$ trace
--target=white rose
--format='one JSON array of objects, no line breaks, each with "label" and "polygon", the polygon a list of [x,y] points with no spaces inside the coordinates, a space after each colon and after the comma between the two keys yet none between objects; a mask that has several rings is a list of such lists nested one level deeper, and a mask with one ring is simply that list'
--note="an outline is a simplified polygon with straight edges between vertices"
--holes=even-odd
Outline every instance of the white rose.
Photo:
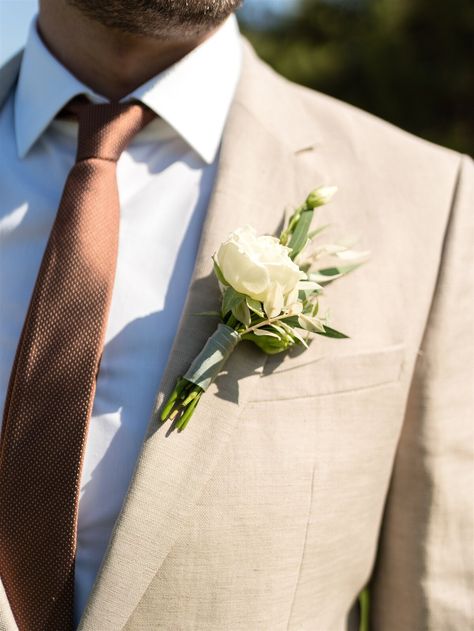
[{"label": "white rose", "polygon": [[277,238],[269,236],[257,236],[255,229],[248,225],[234,231],[220,247],[216,255],[216,261],[221,270],[226,281],[237,291],[263,303],[265,311],[268,317],[274,317],[280,314],[283,308],[291,305],[296,302],[298,293],[297,286],[300,280],[307,277],[289,257],[289,248],[280,244]]}]

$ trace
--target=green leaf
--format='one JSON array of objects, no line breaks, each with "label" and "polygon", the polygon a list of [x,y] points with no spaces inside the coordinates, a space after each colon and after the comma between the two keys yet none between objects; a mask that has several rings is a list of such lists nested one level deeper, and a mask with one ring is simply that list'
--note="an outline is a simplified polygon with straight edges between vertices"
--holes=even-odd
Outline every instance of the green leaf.
[{"label": "green leaf", "polygon": [[361,263],[357,263],[330,267],[317,270],[316,272],[309,274],[309,278],[322,285],[326,285],[351,272],[357,268],[360,267]]},{"label": "green leaf", "polygon": [[224,293],[222,304],[222,315],[224,316],[228,313],[232,311],[238,305],[245,300],[245,296],[229,286]]},{"label": "green leaf", "polygon": [[293,337],[301,344],[306,348],[310,348],[309,347],[307,342],[303,337],[297,330],[293,330],[292,333]]},{"label": "green leaf", "polygon": [[323,324],[316,318],[309,317],[304,314],[300,314],[298,318],[299,327],[304,329],[310,332],[323,334],[325,332],[325,328]]},{"label": "green leaf", "polygon": [[308,348],[308,345],[306,341],[302,336],[297,329],[290,326],[285,322],[282,319],[279,323],[281,326],[287,333],[289,335],[296,339],[296,340],[307,348]]},{"label": "green leaf", "polygon": [[348,339],[349,336],[326,325],[324,325],[324,331],[322,332],[316,331],[317,334],[328,337],[336,339]]},{"label": "green leaf", "polygon": [[336,266],[322,269],[318,270],[318,273],[324,276],[332,276],[344,274],[349,272],[360,266],[360,262],[355,264],[352,264]]},{"label": "green leaf", "polygon": [[250,326],[251,320],[251,316],[249,308],[247,305],[245,300],[241,300],[239,303],[232,308],[232,313],[235,318],[239,321],[243,323],[246,327]]},{"label": "green leaf", "polygon": [[214,257],[213,258],[214,272],[217,278],[221,283],[225,285],[229,285],[227,281],[226,281],[222,272]]},{"label": "green leaf", "polygon": [[280,322],[276,323],[273,323],[269,325],[271,329],[272,329],[281,337],[285,337],[286,333],[285,329],[281,326],[279,326],[280,324]]},{"label": "green leaf", "polygon": [[282,320],[281,319],[278,323],[281,328],[288,334],[293,334],[293,328],[287,324],[287,323]]},{"label": "green leaf", "polygon": [[255,329],[253,332],[254,335],[259,336],[265,336],[272,337],[280,340],[280,336],[275,333],[272,332],[262,328],[260,329]]},{"label": "green leaf", "polygon": [[299,290],[298,295],[298,300],[302,302],[302,303],[306,303],[312,295],[313,293],[313,291],[307,291]]},{"label": "green leaf", "polygon": [[298,300],[304,304],[308,303],[310,301],[323,293],[322,287],[319,289],[303,290],[299,290],[298,296]]},{"label": "green leaf", "polygon": [[289,316],[289,317],[282,319],[280,322],[284,323],[293,328],[301,328],[299,323],[298,320],[298,316]]},{"label": "green leaf", "polygon": [[314,212],[313,208],[302,212],[288,245],[291,250],[290,258],[293,259],[300,253],[307,243],[309,229],[313,218]]},{"label": "green leaf", "polygon": [[247,296],[246,299],[246,303],[250,310],[257,314],[260,317],[264,318],[265,316],[262,306],[262,304],[258,301]]}]

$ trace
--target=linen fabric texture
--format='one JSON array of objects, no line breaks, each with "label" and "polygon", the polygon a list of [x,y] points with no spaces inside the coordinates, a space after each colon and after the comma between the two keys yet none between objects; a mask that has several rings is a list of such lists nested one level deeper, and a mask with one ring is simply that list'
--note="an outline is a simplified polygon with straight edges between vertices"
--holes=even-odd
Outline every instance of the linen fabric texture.
[{"label": "linen fabric texture", "polygon": [[[468,629],[472,620],[473,545],[472,482],[472,307],[472,160],[418,139],[352,107],[290,83],[273,73],[246,45],[241,78],[225,129],[217,179],[206,219],[186,305],[130,488],[97,580],[79,625],[79,631],[237,630],[352,631],[358,627],[357,595],[364,585],[370,584],[372,628],[386,631]],[[193,314],[216,309],[219,297],[210,257],[234,228],[249,222],[261,233],[277,233],[285,206],[297,204],[318,184],[338,184],[339,195],[317,215],[338,237],[359,234],[361,248],[372,250],[371,262],[326,290],[335,326],[351,336],[346,342],[317,338],[308,351],[269,358],[249,344],[239,343],[222,374],[203,397],[186,431],[177,435],[158,423],[160,406],[214,329],[216,323]],[[1,629],[14,631],[7,599],[0,593]]]}]

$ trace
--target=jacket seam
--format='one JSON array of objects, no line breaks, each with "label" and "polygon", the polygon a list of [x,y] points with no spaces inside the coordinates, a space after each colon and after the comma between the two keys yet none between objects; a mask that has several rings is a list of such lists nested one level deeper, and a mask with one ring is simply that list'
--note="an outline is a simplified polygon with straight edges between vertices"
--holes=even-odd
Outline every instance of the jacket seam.
[{"label": "jacket seam", "polygon": [[301,556],[298,569],[294,590],[293,597],[291,602],[287,625],[287,631],[289,630],[294,610],[298,588],[302,572],[302,568],[305,557],[312,510],[316,469],[316,462],[314,462],[312,472],[311,487],[308,511],[306,526]]}]

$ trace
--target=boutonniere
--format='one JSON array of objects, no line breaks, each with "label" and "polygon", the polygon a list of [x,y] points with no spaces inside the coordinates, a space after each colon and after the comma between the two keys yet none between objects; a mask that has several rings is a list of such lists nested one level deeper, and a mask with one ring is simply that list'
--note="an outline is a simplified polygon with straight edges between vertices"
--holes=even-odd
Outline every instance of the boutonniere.
[{"label": "boutonniere", "polygon": [[[220,311],[199,315],[211,315],[220,317],[219,324],[183,377],[178,378],[176,385],[161,413],[161,419],[176,421],[176,430],[181,431],[185,428],[205,391],[216,378],[238,343],[244,340],[252,342],[267,354],[281,353],[296,345],[307,347],[313,334],[342,340],[348,336],[328,325],[328,316],[319,312],[319,299],[325,286],[355,269],[367,258],[368,252],[358,252],[343,244],[329,244],[312,248],[312,252],[309,247],[327,226],[310,231],[315,209],[329,202],[337,191],[336,187],[320,187],[309,194],[304,203],[291,214],[279,238],[267,235],[259,236],[253,227],[247,225],[234,231],[220,246],[213,258],[214,270],[222,295]],[[331,264],[321,265],[321,259],[331,258]]]}]

